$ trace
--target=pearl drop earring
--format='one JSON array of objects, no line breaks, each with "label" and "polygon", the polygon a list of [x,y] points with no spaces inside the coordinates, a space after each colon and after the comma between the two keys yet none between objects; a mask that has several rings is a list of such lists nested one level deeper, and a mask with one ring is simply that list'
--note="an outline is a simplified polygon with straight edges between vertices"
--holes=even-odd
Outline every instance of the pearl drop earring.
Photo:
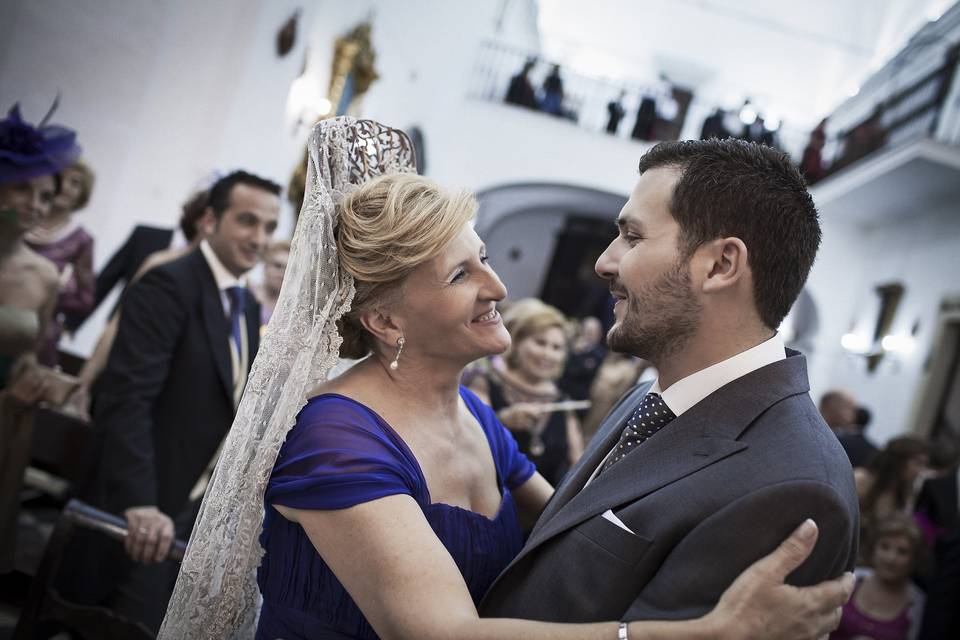
[{"label": "pearl drop earring", "polygon": [[404,337],[400,336],[397,340],[397,353],[394,360],[390,363],[389,368],[395,372],[398,368],[399,364],[398,363],[405,341]]}]

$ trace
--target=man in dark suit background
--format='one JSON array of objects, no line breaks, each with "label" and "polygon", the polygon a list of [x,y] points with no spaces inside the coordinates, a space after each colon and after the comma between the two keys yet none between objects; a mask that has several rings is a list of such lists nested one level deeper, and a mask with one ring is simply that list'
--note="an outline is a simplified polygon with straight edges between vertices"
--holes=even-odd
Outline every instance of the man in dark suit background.
[{"label": "man in dark suit background", "polygon": [[208,195],[208,190],[202,190],[193,194],[182,206],[182,212],[177,228],[162,228],[145,225],[137,225],[120,248],[115,252],[97,275],[94,307],[76,325],[83,323],[112,291],[119,284],[125,289],[148,257],[155,253],[169,249],[185,248],[192,243],[201,230],[202,219],[205,213]]},{"label": "man in dark suit background", "polygon": [[821,534],[809,558],[787,578],[792,585],[805,585],[836,577],[854,566],[858,528],[858,505],[850,463],[810,398],[804,356],[785,349],[777,328],[800,292],[816,254],[821,237],[817,213],[802,178],[786,156],[769,148],[731,139],[658,144],[640,160],[640,179],[617,221],[621,232],[596,263],[616,299],[615,323],[608,334],[609,348],[649,360],[660,372],[657,381],[636,386],[615,406],[545,509],[522,551],[491,588],[480,607],[481,615],[565,622],[693,618],[707,613],[739,573],[771,550],[807,517],[817,521]]},{"label": "man in dark suit background", "polygon": [[221,179],[211,188],[203,225],[204,239],[199,248],[180,258],[150,270],[124,293],[117,336],[99,383],[93,418],[103,440],[93,491],[96,504],[127,519],[129,533],[124,548],[133,563],[107,601],[119,611],[158,629],[175,579],[175,569],[161,564],[177,534],[188,537],[194,515],[192,506],[201,495],[219,447],[229,429],[259,342],[260,312],[256,300],[246,287],[245,274],[257,264],[275,229],[279,213],[279,185],[240,170]]}]

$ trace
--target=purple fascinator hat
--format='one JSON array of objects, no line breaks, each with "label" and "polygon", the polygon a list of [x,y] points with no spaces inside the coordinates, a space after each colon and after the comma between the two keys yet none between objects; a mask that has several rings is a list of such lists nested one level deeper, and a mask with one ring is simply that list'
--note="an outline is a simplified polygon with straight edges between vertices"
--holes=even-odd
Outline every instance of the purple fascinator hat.
[{"label": "purple fascinator hat", "polygon": [[14,104],[6,118],[0,121],[0,183],[8,183],[57,173],[77,160],[82,150],[76,143],[76,132],[61,126],[47,124],[60,100],[56,100],[44,119],[35,127],[22,119],[19,104]]}]

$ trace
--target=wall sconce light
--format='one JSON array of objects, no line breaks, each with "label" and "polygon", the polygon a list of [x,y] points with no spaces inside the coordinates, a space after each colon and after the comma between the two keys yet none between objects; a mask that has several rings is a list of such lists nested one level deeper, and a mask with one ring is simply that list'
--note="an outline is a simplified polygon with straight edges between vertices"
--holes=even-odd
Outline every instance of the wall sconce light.
[{"label": "wall sconce light", "polygon": [[869,355],[871,344],[869,339],[865,336],[851,331],[843,335],[841,339],[841,346],[847,351],[857,355]]}]

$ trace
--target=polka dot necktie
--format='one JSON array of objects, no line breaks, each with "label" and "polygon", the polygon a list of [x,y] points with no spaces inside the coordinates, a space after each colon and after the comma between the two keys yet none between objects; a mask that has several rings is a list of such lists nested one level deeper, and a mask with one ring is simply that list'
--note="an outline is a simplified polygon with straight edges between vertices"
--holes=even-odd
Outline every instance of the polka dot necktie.
[{"label": "polka dot necktie", "polygon": [[629,453],[655,434],[676,417],[673,412],[669,409],[658,394],[648,393],[644,398],[639,407],[628,420],[617,445],[607,459],[601,469],[600,473],[604,472],[621,460]]}]

